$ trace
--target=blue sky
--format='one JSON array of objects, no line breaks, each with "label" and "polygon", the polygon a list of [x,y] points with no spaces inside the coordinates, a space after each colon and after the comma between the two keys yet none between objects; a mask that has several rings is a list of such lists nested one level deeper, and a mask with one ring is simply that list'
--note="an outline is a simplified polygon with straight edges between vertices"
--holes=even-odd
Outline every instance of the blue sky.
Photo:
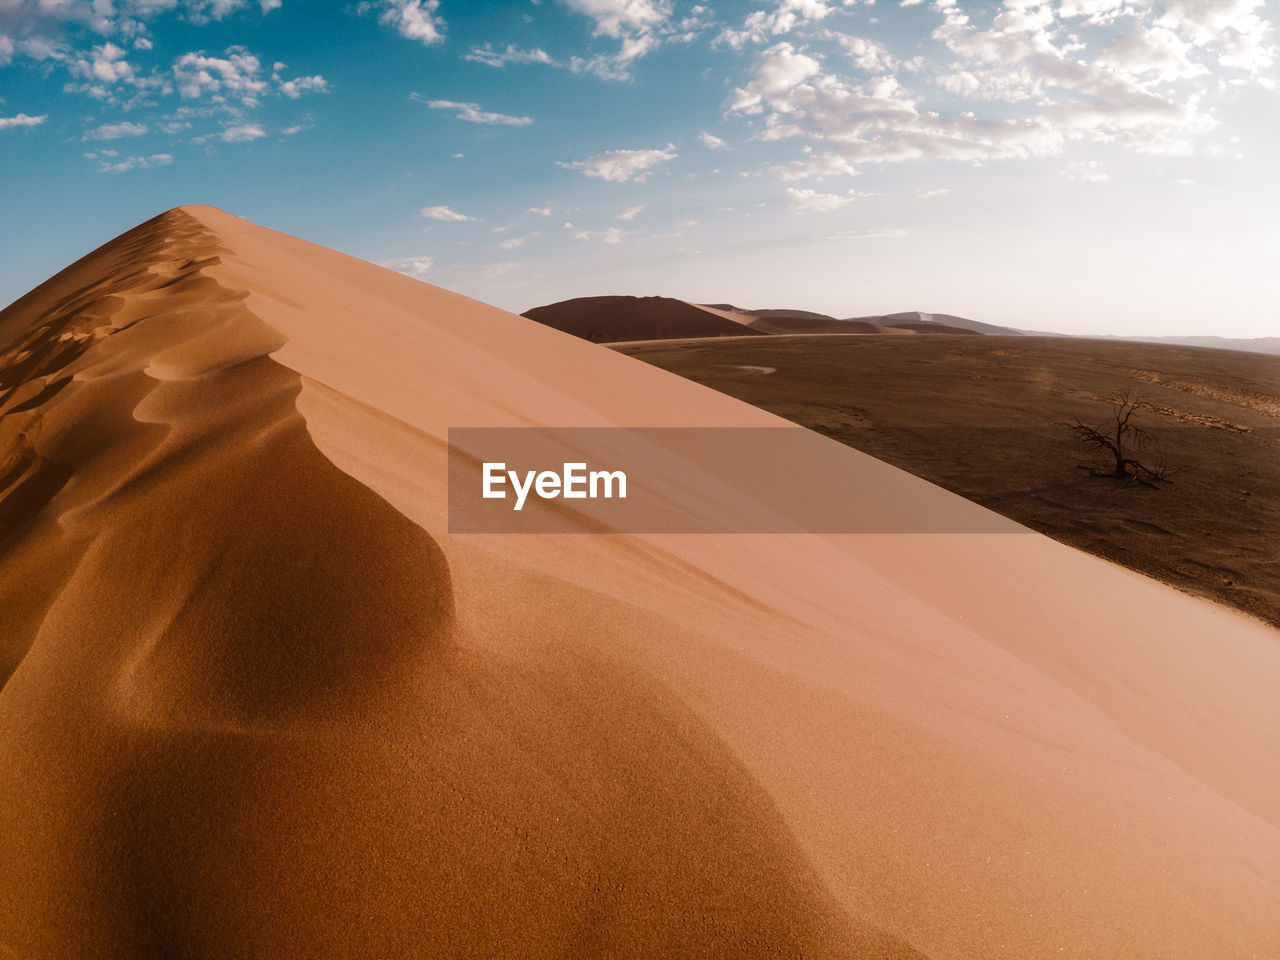
[{"label": "blue sky", "polygon": [[1254,0],[875,0],[762,0],[692,3],[675,0],[374,0],[0,0],[0,302],[7,303],[111,236],[173,205],[204,202],[515,311],[573,296],[618,293],[813,309],[844,316],[912,309],[953,313],[991,322],[1074,333],[1272,335],[1279,333],[1280,192],[1273,169],[1280,146],[1276,4]]}]

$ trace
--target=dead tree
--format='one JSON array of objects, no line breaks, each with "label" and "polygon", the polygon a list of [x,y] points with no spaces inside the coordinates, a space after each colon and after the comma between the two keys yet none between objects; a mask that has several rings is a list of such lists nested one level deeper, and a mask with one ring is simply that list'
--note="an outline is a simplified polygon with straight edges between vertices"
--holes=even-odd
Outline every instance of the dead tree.
[{"label": "dead tree", "polygon": [[1114,409],[1111,420],[1092,427],[1077,418],[1067,425],[1080,441],[1091,447],[1106,451],[1112,457],[1113,467],[1110,471],[1080,466],[1095,475],[1115,477],[1155,487],[1155,482],[1171,482],[1172,471],[1161,460],[1149,465],[1136,458],[1132,451],[1144,449],[1148,444],[1148,436],[1145,430],[1133,422],[1133,414],[1143,405],[1141,400],[1126,391],[1113,402]]}]

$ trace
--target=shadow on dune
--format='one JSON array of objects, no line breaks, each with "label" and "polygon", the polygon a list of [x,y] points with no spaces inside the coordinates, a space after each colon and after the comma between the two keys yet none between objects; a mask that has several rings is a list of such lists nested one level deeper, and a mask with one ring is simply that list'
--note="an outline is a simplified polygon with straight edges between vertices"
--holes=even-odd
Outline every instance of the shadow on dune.
[{"label": "shadow on dune", "polygon": [[0,940],[19,957],[918,957],[902,942],[850,921],[826,891],[766,793],[724,744],[672,694],[642,672],[532,635],[524,656],[480,652],[457,626],[448,560],[434,538],[322,456],[295,406],[300,377],[268,356],[280,338],[199,269],[217,258],[217,242],[189,215],[171,211],[80,262],[0,316],[0,334],[41,322],[8,356],[6,399],[29,392],[0,413],[0,439],[10,437],[9,538],[0,554],[5,680],[0,697],[0,835]]}]

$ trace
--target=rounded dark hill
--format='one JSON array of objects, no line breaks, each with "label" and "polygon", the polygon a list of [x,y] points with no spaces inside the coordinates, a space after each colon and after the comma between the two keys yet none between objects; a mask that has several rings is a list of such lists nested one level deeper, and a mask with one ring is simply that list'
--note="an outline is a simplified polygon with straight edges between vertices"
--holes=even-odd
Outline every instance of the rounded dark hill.
[{"label": "rounded dark hill", "polygon": [[610,342],[644,340],[759,335],[763,332],[681,300],[665,297],[599,296],[572,299],[530,309],[521,316],[592,342]]}]

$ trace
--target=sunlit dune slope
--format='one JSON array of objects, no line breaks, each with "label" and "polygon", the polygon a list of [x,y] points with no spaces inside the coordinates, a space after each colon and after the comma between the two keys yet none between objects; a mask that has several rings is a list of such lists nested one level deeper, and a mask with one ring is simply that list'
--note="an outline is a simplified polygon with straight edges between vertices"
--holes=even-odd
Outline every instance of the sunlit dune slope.
[{"label": "sunlit dune slope", "polygon": [[[201,206],[166,212],[86,257],[0,315],[0,957],[628,957],[1239,958],[1280,954],[1280,644],[1274,631],[1033,534],[870,536],[449,535],[445,518],[447,429],[462,426],[784,426],[769,414],[538,324]],[[815,433],[796,475],[876,493],[904,512],[982,509]]]}]

